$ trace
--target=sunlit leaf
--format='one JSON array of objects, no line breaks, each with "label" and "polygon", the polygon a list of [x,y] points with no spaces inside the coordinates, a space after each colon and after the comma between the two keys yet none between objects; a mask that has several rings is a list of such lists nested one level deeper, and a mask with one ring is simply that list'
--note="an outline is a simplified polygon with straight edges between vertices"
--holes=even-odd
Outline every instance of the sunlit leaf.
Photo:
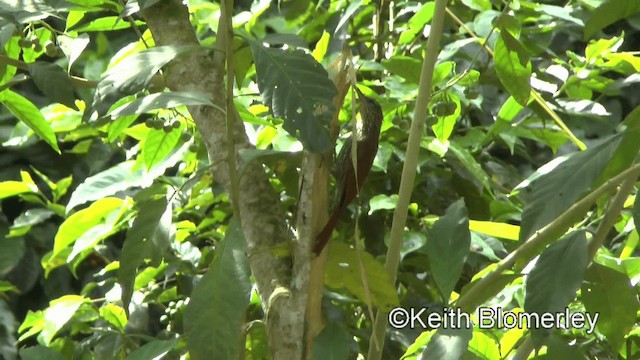
[{"label": "sunlit leaf", "polygon": [[32,102],[20,95],[8,89],[0,92],[0,102],[17,118],[29,127],[36,134],[53,148],[56,152],[60,153],[60,152],[55,135],[49,124],[44,118],[37,107]]},{"label": "sunlit leaf", "polygon": [[531,90],[530,79],[532,71],[532,66],[526,51],[518,41],[507,31],[501,31],[500,36],[495,42],[494,56],[495,70],[501,83],[509,93],[520,104],[524,106],[528,103]]}]

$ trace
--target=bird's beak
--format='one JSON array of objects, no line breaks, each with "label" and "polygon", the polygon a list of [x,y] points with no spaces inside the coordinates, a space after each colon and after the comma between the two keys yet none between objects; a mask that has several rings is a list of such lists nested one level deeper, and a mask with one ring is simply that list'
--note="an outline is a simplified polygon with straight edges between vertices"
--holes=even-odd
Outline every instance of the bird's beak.
[{"label": "bird's beak", "polygon": [[356,85],[355,88],[355,89],[357,93],[360,100],[364,100],[363,99],[365,96],[359,89]]}]

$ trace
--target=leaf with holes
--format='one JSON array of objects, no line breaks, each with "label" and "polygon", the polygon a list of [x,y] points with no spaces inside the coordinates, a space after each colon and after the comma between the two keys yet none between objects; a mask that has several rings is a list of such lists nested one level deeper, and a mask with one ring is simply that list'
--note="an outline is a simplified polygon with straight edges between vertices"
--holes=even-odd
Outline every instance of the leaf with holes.
[{"label": "leaf with holes", "polygon": [[257,41],[250,41],[256,67],[257,80],[261,95],[275,116],[285,119],[284,129],[300,140],[307,150],[318,153],[331,148],[328,126],[335,110],[332,100],[337,91],[333,82],[329,80],[326,70],[310,55],[300,50],[288,51],[265,47]]}]

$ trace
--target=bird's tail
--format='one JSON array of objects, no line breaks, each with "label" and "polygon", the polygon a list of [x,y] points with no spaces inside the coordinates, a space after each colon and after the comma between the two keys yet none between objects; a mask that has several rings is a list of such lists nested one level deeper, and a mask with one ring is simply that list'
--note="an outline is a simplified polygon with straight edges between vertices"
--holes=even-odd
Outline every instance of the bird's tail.
[{"label": "bird's tail", "polygon": [[319,255],[326,245],[331,236],[333,231],[336,226],[341,214],[342,208],[338,205],[334,209],[332,214],[330,218],[320,233],[316,236],[316,240],[314,245],[313,252],[317,255]]}]

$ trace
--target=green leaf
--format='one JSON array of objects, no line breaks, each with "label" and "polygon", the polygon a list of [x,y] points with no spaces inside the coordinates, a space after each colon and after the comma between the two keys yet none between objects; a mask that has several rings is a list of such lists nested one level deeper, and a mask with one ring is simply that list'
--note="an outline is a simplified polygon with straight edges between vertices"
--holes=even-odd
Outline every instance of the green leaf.
[{"label": "green leaf", "polygon": [[544,165],[514,190],[520,193],[526,202],[522,217],[520,236],[520,241],[526,240],[536,231],[542,228],[565,211],[577,201],[589,190],[608,164],[614,152],[622,140],[622,136],[616,135],[607,139],[600,144],[580,153],[575,153],[569,156],[558,158]]},{"label": "green leaf", "polygon": [[55,64],[51,63],[37,61],[29,64],[29,71],[34,82],[39,89],[50,99],[75,110],[79,110],[75,104],[75,97],[73,89],[73,85],[67,73],[62,68]]},{"label": "green leaf", "polygon": [[501,359],[500,350],[499,344],[497,343],[495,339],[484,333],[480,331],[474,331],[471,339],[468,345],[469,350],[478,356],[482,359]]},{"label": "green leaf", "polygon": [[522,106],[526,106],[529,100],[531,90],[530,81],[532,70],[532,66],[528,55],[526,51],[518,41],[507,31],[502,31],[495,44],[494,55],[495,70],[500,81],[510,95]]},{"label": "green leaf", "polygon": [[591,314],[599,314],[596,325],[599,332],[605,336],[614,353],[618,352],[623,344],[625,336],[633,327],[636,321],[637,313],[640,309],[636,289],[631,284],[627,275],[597,263],[592,263],[585,276],[581,291],[583,303],[587,312]]},{"label": "green leaf", "polygon": [[[340,289],[344,288],[356,296],[360,301],[367,302],[367,298],[356,251],[347,245],[341,242],[333,242],[329,248],[329,252],[328,256],[324,281],[327,286],[334,289]],[[388,311],[399,304],[398,297],[394,286],[389,279],[387,273],[382,264],[375,259],[368,252],[362,252],[359,256],[363,266],[367,282],[370,299],[374,306],[384,311]]]},{"label": "green leaf", "polygon": [[75,62],[82,54],[83,50],[90,44],[90,38],[88,34],[81,34],[76,37],[72,38],[66,35],[61,35],[57,37],[58,44],[68,59],[68,71],[71,67]]},{"label": "green leaf", "polygon": [[369,204],[370,208],[368,214],[370,215],[374,212],[378,210],[388,210],[395,209],[399,195],[395,194],[391,195],[380,194],[375,196],[370,199]]},{"label": "green leaf", "polygon": [[622,124],[627,129],[622,133],[623,138],[620,144],[613,154],[607,166],[595,184],[601,184],[623,171],[625,170],[633,164],[640,150],[640,141],[637,140],[640,138],[640,106],[639,106],[626,116]]},{"label": "green leaf", "polygon": [[545,359],[552,360],[578,359],[582,359],[584,360],[588,359],[583,352],[582,352],[577,344],[573,346],[569,345],[566,340],[554,334],[546,341],[547,349],[547,354]]},{"label": "green leaf", "polygon": [[493,194],[493,190],[489,181],[489,176],[469,151],[461,146],[455,141],[451,140],[449,143],[448,153],[454,156],[472,177],[476,181],[483,186],[484,190],[489,194]]},{"label": "green leaf", "polygon": [[400,76],[406,80],[410,83],[418,84],[419,82],[422,66],[422,60],[407,56],[401,56],[397,55],[399,56],[394,56],[390,59],[382,61],[382,65],[391,73]]},{"label": "green leaf", "polygon": [[274,115],[284,119],[284,129],[299,139],[307,150],[318,153],[323,152],[330,148],[332,144],[329,136],[328,127],[335,110],[333,99],[337,92],[334,84],[329,79],[326,70],[310,55],[299,50],[293,51],[287,51],[271,48],[266,48],[256,41],[249,41],[253,53],[256,67],[258,87],[265,102],[270,108]]},{"label": "green leaf", "polygon": [[[137,269],[145,258],[153,255],[153,251],[163,250],[170,243],[171,219],[171,208],[165,196],[158,199],[154,199],[146,201],[139,205],[138,214],[131,227],[127,232],[120,260],[120,266],[118,272],[118,280],[122,289],[122,300],[124,309],[128,311],[128,307],[133,293]],[[158,247],[163,249],[152,249]]]},{"label": "green leaf", "polygon": [[142,151],[142,156],[147,170],[151,169],[156,164],[165,159],[178,144],[181,137],[182,130],[185,128],[182,122],[179,129],[173,129],[168,133],[162,130],[151,129],[146,137]]},{"label": "green leaf", "polygon": [[[503,130],[510,126],[510,124],[522,110],[524,106],[519,104],[513,96],[510,96],[502,105],[499,110],[494,124],[492,124],[484,139],[482,140],[481,144],[485,145],[492,139],[494,135],[500,134]],[[513,152],[513,149],[510,150]]]},{"label": "green leaf", "polygon": [[[526,284],[526,294],[524,308],[526,312],[539,314],[563,312],[564,310],[575,297],[577,291],[580,287],[588,264],[588,245],[584,231],[576,231],[546,248],[539,257],[535,265],[527,277]],[[539,342],[549,334],[549,329],[537,328],[532,328],[533,339]]]},{"label": "green leaf", "polygon": [[426,247],[427,253],[430,263],[432,274],[439,288],[444,301],[448,303],[449,297],[455,286],[460,276],[470,248],[471,237],[469,230],[469,221],[466,208],[463,200],[461,199],[452,204],[447,210],[445,214],[434,224],[428,233]]},{"label": "green leaf", "polygon": [[[0,281],[0,293],[5,293],[11,291],[17,291],[17,288],[11,283],[7,281],[1,280]],[[18,259],[15,260],[19,260],[19,257]]]},{"label": "green leaf", "polygon": [[447,100],[445,102],[455,103],[456,108],[453,114],[444,116],[442,117],[438,117],[438,120],[436,124],[431,127],[438,140],[443,144],[448,144],[449,139],[452,133],[457,121],[461,114],[461,104],[460,100],[457,96],[453,95],[449,95],[446,98],[442,97]]},{"label": "green leaf", "polygon": [[44,344],[48,346],[59,330],[63,328],[67,323],[76,313],[80,306],[88,302],[88,300],[81,296],[77,295],[66,295],[50,302],[50,306],[44,311],[44,320],[45,322],[41,332],[41,336]]},{"label": "green leaf", "polygon": [[315,339],[313,343],[312,356],[313,359],[349,359],[350,348],[355,345],[352,339],[352,335],[347,330],[343,324],[334,322],[330,322]]},{"label": "green leaf", "polygon": [[0,274],[6,274],[10,272],[16,266],[23,256],[25,252],[25,242],[23,238],[12,238],[1,236],[0,239],[0,249],[3,249],[0,252]]},{"label": "green leaf", "polygon": [[65,360],[64,356],[60,353],[48,347],[39,345],[30,347],[26,348],[19,349],[20,358],[23,360],[40,360],[44,359],[51,360]]},{"label": "green leaf", "polygon": [[484,11],[491,10],[492,6],[490,0],[462,0],[462,3],[468,7],[474,10],[479,11]]},{"label": "green leaf", "polygon": [[111,303],[106,303],[99,309],[100,317],[112,325],[119,330],[124,330],[128,320],[126,314],[125,310],[121,307],[115,304]]},{"label": "green leaf", "polygon": [[130,115],[126,116],[123,116],[116,119],[109,127],[108,135],[106,140],[111,143],[115,141],[125,129],[129,128],[129,126],[139,117],[136,115]]},{"label": "green leaf", "polygon": [[8,89],[0,92],[0,102],[19,120],[28,126],[37,135],[54,149],[58,153],[60,154],[60,150],[58,146],[56,137],[48,122],[44,118],[40,111],[31,101],[20,95]]},{"label": "green leaf", "polygon": [[361,6],[363,2],[363,0],[357,0],[350,3],[345,11],[342,15],[338,24],[336,27],[336,30],[341,28]]},{"label": "green leaf", "polygon": [[[98,200],[88,207],[75,213],[65,220],[60,226],[54,240],[53,254],[56,255],[69,246],[90,230],[100,224],[104,224],[108,217],[114,212],[118,211],[126,203],[121,199],[109,197]],[[90,236],[92,237],[97,234],[91,233]]]},{"label": "green leaf", "polygon": [[147,171],[142,167],[135,168],[136,161],[126,161],[86,179],[83,183],[78,186],[71,196],[66,208],[68,213],[72,208],[88,201],[94,200],[109,196],[132,187],[147,187],[152,184],[154,179],[163,174],[165,170],[182,160],[183,155],[188,149],[189,143],[185,143],[180,147],[174,150],[170,155]]},{"label": "green leaf", "polygon": [[176,339],[172,339],[170,340],[154,340],[142,346],[129,354],[126,358],[126,360],[137,360],[160,359],[165,358],[165,355],[174,348],[178,340]]},{"label": "green leaf", "polygon": [[457,327],[455,328],[439,328],[431,338],[420,358],[425,359],[452,360],[461,359],[467,352],[468,345],[473,335],[473,328]]},{"label": "green leaf", "polygon": [[[68,30],[73,30],[76,32],[88,32],[101,31],[99,32],[127,29],[131,27],[131,23],[127,21],[121,19],[117,16],[109,16],[105,17],[102,17],[92,21],[88,24],[77,27],[73,27]],[[137,26],[144,26],[145,24],[143,21],[137,20],[135,22]]]},{"label": "green leaf", "polygon": [[520,229],[519,226],[499,222],[483,221],[470,220],[469,224],[470,226],[470,230],[480,233],[499,238],[511,240],[519,240],[519,233]]},{"label": "green leaf", "polygon": [[152,94],[139,98],[120,107],[109,113],[109,115],[115,118],[121,116],[146,113],[156,109],[167,109],[180,106],[197,105],[205,105],[214,106],[207,94],[195,91],[191,91],[189,92],[168,92]]},{"label": "green leaf", "polygon": [[[19,45],[19,37],[11,37],[7,42],[0,47],[4,49],[4,55],[10,58],[15,59],[19,57],[22,49]],[[0,66],[0,85],[4,86],[6,84],[12,80],[16,74],[18,68],[12,66],[2,63]],[[14,28],[15,28],[15,24],[11,24]],[[11,33],[13,34],[13,30]]]},{"label": "green leaf", "polygon": [[5,181],[0,183],[0,199],[6,198],[25,193],[31,193],[35,191],[28,184],[20,181]]},{"label": "green leaf", "polygon": [[124,59],[108,70],[98,84],[94,97],[92,106],[99,116],[103,116],[116,101],[125,96],[134,94],[144,89],[149,83],[152,77],[166,64],[184,52],[191,51],[200,47],[188,46],[162,46],[148,49],[138,53],[133,54]]},{"label": "green leaf", "polygon": [[640,11],[640,2],[633,0],[607,0],[591,12],[591,16],[587,21],[584,27],[584,35],[583,40],[586,41],[592,37],[596,33],[605,27],[618,21],[619,20],[628,18]]},{"label": "green leaf", "polygon": [[245,312],[249,304],[251,285],[245,241],[239,224],[234,218],[229,225],[220,256],[215,259],[207,272],[196,286],[184,313],[185,331],[187,338],[187,346],[192,359],[196,360],[205,359],[211,359],[212,353],[221,359],[237,359],[241,349],[242,329],[245,319]]},{"label": "green leaf", "polygon": [[416,38],[416,36],[422,32],[426,24],[432,19],[435,7],[435,2],[430,1],[423,4],[420,8],[409,20],[407,24],[408,28],[401,33],[399,39],[399,44],[404,45],[408,44]]}]

